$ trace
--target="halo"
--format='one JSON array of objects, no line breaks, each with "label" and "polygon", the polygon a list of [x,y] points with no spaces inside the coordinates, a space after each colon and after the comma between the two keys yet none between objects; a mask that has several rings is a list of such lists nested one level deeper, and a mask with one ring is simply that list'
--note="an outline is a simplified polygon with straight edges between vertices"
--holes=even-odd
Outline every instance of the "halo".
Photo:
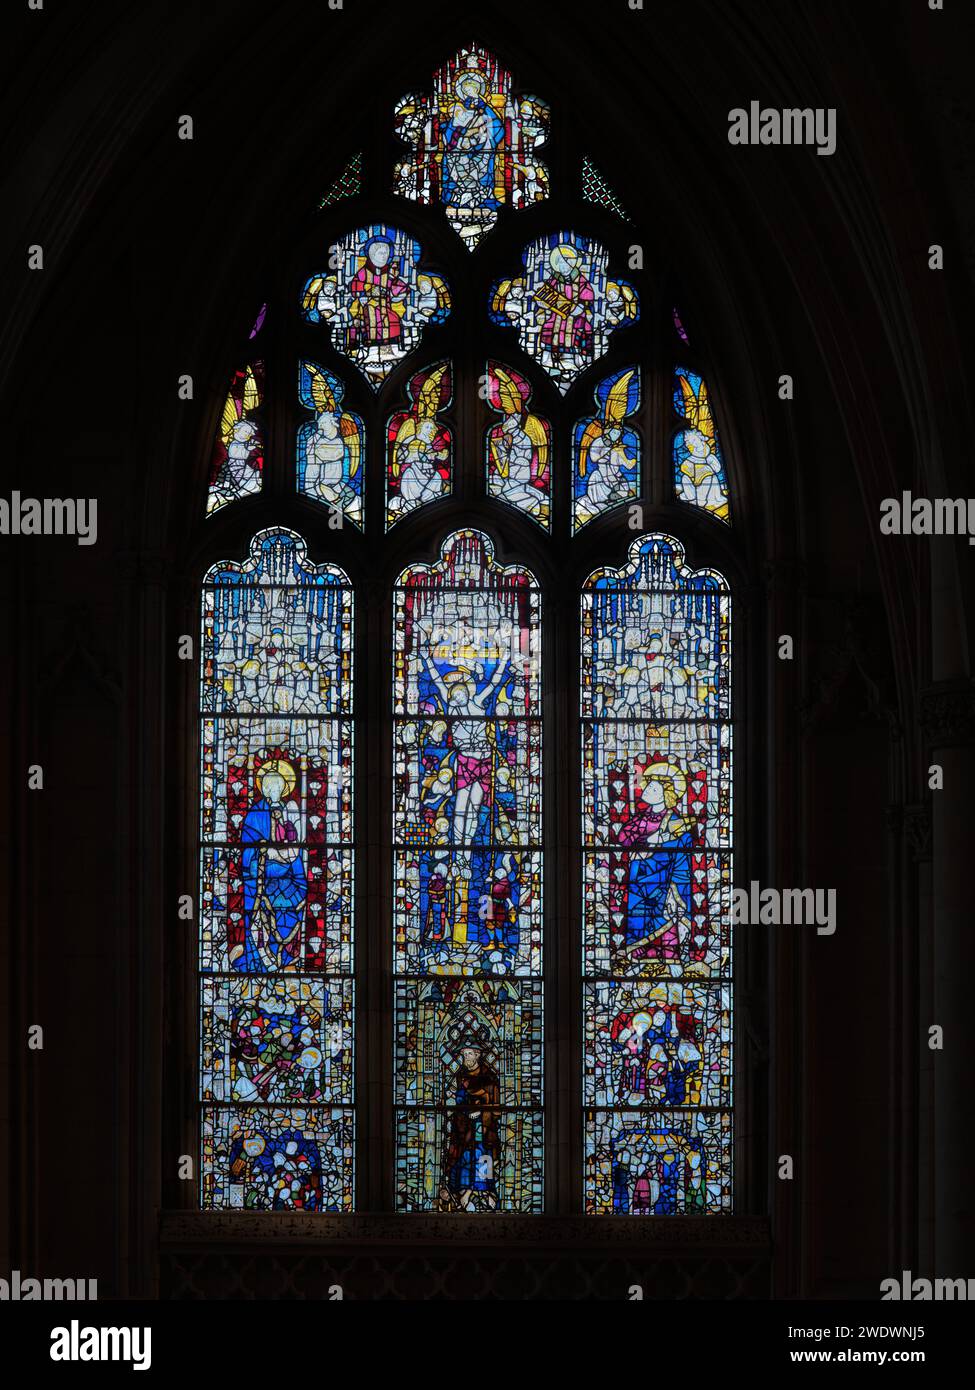
[{"label": "halo", "polygon": [[263,792],[263,779],[267,774],[276,773],[284,780],[284,797],[290,796],[295,786],[296,780],[296,775],[292,764],[282,759],[270,759],[262,764],[255,776],[255,782],[258,788]]},{"label": "halo", "polygon": [[650,780],[670,781],[672,793],[674,799],[673,804],[682,799],[686,792],[687,780],[683,771],[675,765],[665,761],[659,760],[646,763],[643,773],[643,786]]},{"label": "halo", "polygon": [[366,260],[371,260],[370,253],[375,246],[380,244],[384,245],[388,248],[389,254],[387,264],[392,261],[395,251],[395,244],[391,237],[384,235],[375,235],[369,237],[361,247],[360,254],[364,256]]},{"label": "halo", "polygon": [[467,95],[471,89],[479,96],[485,92],[487,84],[483,74],[475,67],[469,67],[462,70],[456,78],[454,90],[461,95]]},{"label": "halo", "polygon": [[551,257],[558,255],[562,261],[571,269],[577,268],[582,259],[582,254],[578,247],[567,241],[559,241],[551,250]]}]

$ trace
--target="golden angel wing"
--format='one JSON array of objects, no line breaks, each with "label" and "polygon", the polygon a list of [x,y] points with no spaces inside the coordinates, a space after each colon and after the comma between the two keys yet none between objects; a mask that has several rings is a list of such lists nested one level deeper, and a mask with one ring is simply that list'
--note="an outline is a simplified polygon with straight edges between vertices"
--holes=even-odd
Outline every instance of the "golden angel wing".
[{"label": "golden angel wing", "polygon": [[631,319],[635,317],[637,310],[637,298],[633,289],[628,284],[618,284],[618,287],[623,304],[623,314],[625,319]]},{"label": "golden angel wing", "polygon": [[335,412],[336,404],[334,394],[323,374],[315,368],[310,368],[311,380],[311,396],[316,413]]},{"label": "golden angel wing", "polygon": [[359,431],[355,421],[348,415],[342,415],[340,422],[340,430],[349,453],[349,475],[350,479],[355,476],[359,468],[361,451]]},{"label": "golden angel wing", "polygon": [[498,387],[498,392],[501,409],[505,415],[520,414],[523,408],[523,399],[510,375],[501,368],[495,368],[494,373]]},{"label": "golden angel wing", "polygon": [[623,374],[613,386],[607,395],[605,407],[605,416],[608,422],[620,423],[628,413],[628,405],[629,385],[635,373],[633,369]]},{"label": "golden angel wing", "polygon": [[242,400],[244,414],[248,413],[261,404],[260,390],[252,368],[248,366],[245,377]]},{"label": "golden angel wing", "polygon": [[543,473],[547,465],[548,459],[548,434],[544,424],[540,418],[533,415],[528,415],[524,424],[525,431],[531,440],[537,454],[539,474]]},{"label": "golden angel wing", "polygon": [[221,416],[220,433],[225,444],[229,443],[232,431],[240,418],[238,413],[237,402],[231,392],[226,397]]},{"label": "golden angel wing", "polygon": [[495,312],[504,312],[507,299],[513,284],[513,280],[509,278],[507,279],[502,279],[498,284],[492,300],[492,310]]},{"label": "golden angel wing", "polygon": [[440,408],[440,389],[445,376],[449,369],[449,364],[443,363],[431,372],[420,390],[417,401],[417,414],[422,418],[431,418],[435,416]]},{"label": "golden angel wing", "polygon": [[686,375],[680,374],[678,378],[684,405],[684,413],[687,419],[696,427],[696,418],[698,407],[698,399]]},{"label": "golden angel wing", "polygon": [[315,276],[309,281],[304,293],[302,303],[303,310],[307,312],[315,311],[318,299],[324,285],[324,276]]},{"label": "golden angel wing", "polygon": [[694,422],[697,429],[713,442],[715,438],[715,429],[712,411],[706,384],[702,379],[698,397],[698,403],[697,418]]},{"label": "golden angel wing", "polygon": [[592,445],[602,432],[601,422],[593,420],[589,423],[584,431],[579,450],[579,471],[580,477],[584,477],[587,473],[589,452]]}]

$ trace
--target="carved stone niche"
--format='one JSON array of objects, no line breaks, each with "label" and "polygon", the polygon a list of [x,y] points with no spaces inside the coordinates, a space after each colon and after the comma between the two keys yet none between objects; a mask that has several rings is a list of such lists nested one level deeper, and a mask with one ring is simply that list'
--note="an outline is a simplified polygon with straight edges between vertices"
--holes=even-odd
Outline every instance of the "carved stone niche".
[{"label": "carved stone niche", "polygon": [[916,862],[924,862],[930,860],[932,851],[932,820],[930,803],[913,803],[902,808],[900,823],[906,844],[909,848]]},{"label": "carved stone niche", "polygon": [[891,686],[891,674],[886,654],[877,650],[873,634],[883,630],[875,606],[860,597],[839,596],[810,601],[816,620],[814,627],[822,634],[820,640],[811,639],[811,669],[806,697],[801,708],[802,727],[807,730],[827,731],[863,724],[886,727],[892,736],[898,735],[899,729],[893,702],[888,693]]},{"label": "carved stone niche", "polygon": [[931,687],[921,693],[921,723],[927,743],[932,747],[945,747],[969,745],[975,742],[975,684],[968,681],[942,683]]}]

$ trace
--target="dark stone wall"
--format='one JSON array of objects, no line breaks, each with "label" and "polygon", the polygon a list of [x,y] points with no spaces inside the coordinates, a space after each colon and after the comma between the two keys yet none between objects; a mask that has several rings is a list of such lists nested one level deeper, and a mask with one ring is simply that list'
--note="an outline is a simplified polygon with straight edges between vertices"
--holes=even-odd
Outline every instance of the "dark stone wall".
[{"label": "dark stone wall", "polygon": [[[98,1278],[100,1294],[253,1294],[261,1278],[287,1293],[374,1259],[384,1297],[529,1289],[532,1296],[598,1297],[619,1276],[699,1296],[875,1296],[880,1279],[905,1267],[950,1276],[972,1240],[965,1190],[964,993],[945,982],[972,977],[972,934],[957,910],[966,867],[957,834],[972,740],[973,549],[960,540],[881,539],[878,503],[903,489],[934,496],[971,495],[975,122],[961,97],[973,26],[960,4],[933,15],[921,3],[707,3],[600,7],[570,23],[558,4],[363,4],[125,3],[101,0],[4,17],[0,367],[5,495],[98,496],[99,543],[0,538],[7,657],[1,675],[8,793],[0,811],[5,887],[3,1172],[9,1179],[1,1270]],[[676,292],[717,401],[736,497],[737,535],[727,554],[744,604],[742,879],[837,888],[841,919],[835,938],[743,934],[738,994],[745,1053],[740,1222],[722,1235],[616,1250],[570,1216],[558,1241],[540,1229],[506,1263],[484,1230],[431,1231],[421,1263],[406,1264],[387,1228],[309,1255],[256,1229],[245,1243],[192,1220],[192,1192],[173,1178],[192,1114],[192,1007],[175,907],[193,851],[192,679],[175,659],[175,634],[191,630],[196,580],[210,559],[242,553],[259,508],[201,525],[208,452],[225,385],[258,305],[271,294],[280,304],[322,237],[316,198],[357,148],[379,175],[393,162],[388,112],[400,92],[428,86],[430,70],[471,37],[489,47],[556,111],[545,159],[565,176],[588,151],[613,185],[637,230],[606,229],[649,248],[641,285],[646,307]],[[837,106],[838,153],[728,147],[726,112],[755,98],[770,106]],[[926,771],[932,747],[950,749],[957,798],[932,826]],[[498,228],[497,262],[560,213],[559,200]],[[924,1046],[929,1022],[945,1025],[957,1060],[945,1067]],[[280,521],[300,525],[305,514],[283,491],[286,430],[279,432]],[[443,221],[424,213],[433,249],[456,255]],[[773,659],[780,632],[798,642],[791,668]],[[618,561],[618,538],[601,532],[592,553]],[[44,244],[44,273],[26,272],[26,246]],[[780,1153],[796,1157],[795,1181],[774,1180]],[[180,372],[198,385],[192,406],[176,401]],[[29,763],[44,764],[45,791],[27,793]],[[931,242],[945,245],[946,271],[927,270]],[[382,1204],[381,1154],[373,1163],[371,1208]],[[44,1051],[26,1051],[30,1024],[45,1025]],[[192,145],[175,139],[181,113],[196,121]],[[366,194],[363,216],[381,213],[379,181]],[[782,372],[797,382],[793,404],[776,396]]]}]

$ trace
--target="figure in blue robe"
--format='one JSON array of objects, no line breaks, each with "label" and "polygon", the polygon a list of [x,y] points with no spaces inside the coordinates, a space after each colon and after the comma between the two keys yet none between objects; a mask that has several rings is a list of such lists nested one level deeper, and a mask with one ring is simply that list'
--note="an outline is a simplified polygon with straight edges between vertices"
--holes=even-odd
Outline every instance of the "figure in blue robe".
[{"label": "figure in blue robe", "polygon": [[505,132],[504,123],[484,98],[486,84],[479,73],[465,73],[458,80],[450,117],[442,128],[443,150],[441,196],[444,204],[458,207],[487,209],[501,207],[496,191],[496,169],[497,151],[503,144]]},{"label": "figure in blue robe", "polygon": [[669,1107],[683,1106],[688,1103],[688,1085],[700,1065],[700,1058],[685,1060],[679,1056],[681,1039],[670,1031],[670,1019],[661,1027],[651,1026],[644,1035],[643,1043],[648,1055],[655,1045],[660,1047],[667,1060],[667,1070],[665,1075],[663,1096],[657,1103]]},{"label": "figure in blue robe", "polygon": [[613,1211],[620,1214],[629,1214],[630,1207],[629,1194],[629,1184],[630,1174],[629,1169],[625,1164],[618,1162],[613,1162],[612,1169]]},{"label": "figure in blue robe", "polygon": [[676,906],[682,916],[690,917],[692,900],[690,853],[694,846],[693,824],[679,811],[677,803],[686,789],[686,782],[679,770],[664,764],[652,764],[647,769],[644,796],[656,792],[649,801],[641,798],[633,814],[616,828],[618,843],[629,848],[653,847],[646,856],[631,855],[627,888],[625,950],[633,957],[678,960],[681,953],[679,926],[675,913]]},{"label": "figure in blue robe", "polygon": [[672,888],[676,892],[689,914],[691,903],[691,881],[690,850],[693,844],[692,834],[688,831],[669,843],[686,853],[656,852],[644,858],[632,858],[630,862],[625,933],[625,950],[636,956],[662,956],[667,959],[679,958],[679,943],[668,905]]},{"label": "figure in blue robe", "polygon": [[307,889],[307,880],[302,851],[296,848],[297,832],[293,823],[287,819],[281,799],[286,784],[280,772],[263,770],[257,781],[262,795],[254,802],[243,821],[240,840],[245,847],[242,857],[245,933],[243,954],[234,961],[234,968],[245,973],[267,970],[269,957],[276,969],[291,965],[296,957]]},{"label": "figure in blue robe", "polygon": [[[649,1130],[634,1130],[610,1142],[614,1213],[625,1214],[632,1210],[634,1214],[672,1215],[706,1210],[706,1158],[701,1140],[669,1127]],[[634,1186],[631,1200],[629,1189],[630,1170],[617,1151],[617,1143],[630,1145],[641,1138],[645,1140],[646,1163],[641,1165]],[[691,1180],[692,1158],[696,1159],[701,1181],[693,1186]],[[656,1200],[652,1195],[652,1182],[655,1178],[657,1185]]]}]

